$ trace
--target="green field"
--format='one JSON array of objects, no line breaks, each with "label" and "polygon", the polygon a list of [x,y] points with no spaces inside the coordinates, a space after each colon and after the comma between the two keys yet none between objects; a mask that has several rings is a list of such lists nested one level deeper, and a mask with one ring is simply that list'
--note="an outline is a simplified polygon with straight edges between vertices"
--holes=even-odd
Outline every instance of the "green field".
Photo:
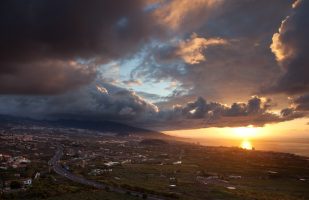
[{"label": "green field", "polygon": [[[149,195],[156,195],[164,199],[202,200],[206,199],[225,200],[302,200],[309,199],[309,162],[308,158],[285,153],[281,153],[245,150],[238,148],[214,147],[208,147],[179,142],[170,142],[165,144],[155,145],[148,144],[144,145],[135,141],[127,144],[119,143],[101,144],[91,140],[81,146],[76,145],[72,146],[68,143],[65,148],[73,152],[77,151],[86,152],[89,156],[82,158],[75,154],[64,156],[61,161],[63,165],[68,166],[71,172],[88,179],[107,184],[111,187],[129,190],[128,194],[121,194],[105,190],[99,190],[76,183],[47,170],[46,162],[33,163],[24,173],[33,173],[33,169],[40,169],[45,172],[40,178],[34,181],[32,186],[23,191],[17,191],[5,192],[1,195],[1,199],[27,199],[31,200],[42,199],[54,200],[71,199],[90,200],[103,199],[138,199],[130,193],[134,191]],[[2,179],[9,179],[17,170],[9,169],[0,173]],[[109,161],[119,161],[117,165],[109,166],[104,165]],[[91,173],[94,169],[109,170],[98,174]],[[131,162],[121,164],[121,160],[131,159]],[[83,158],[85,165],[81,165]]]},{"label": "green field", "polygon": [[[251,199],[263,200],[266,199],[272,200],[283,199],[309,199],[309,183],[307,178],[309,177],[309,163],[306,158],[288,154],[268,152],[253,151],[249,151],[236,148],[212,147],[208,148],[182,144],[174,144],[176,149],[182,148],[182,164],[178,165],[168,164],[145,164],[141,163],[127,164],[113,167],[113,171],[111,173],[93,176],[86,173],[87,169],[76,168],[76,173],[80,173],[89,178],[116,186],[120,186],[132,189],[145,191],[164,196],[172,195],[174,198],[183,199]],[[205,185],[197,181],[197,176],[206,178],[215,175],[219,177],[214,180],[210,180]],[[155,157],[162,152],[162,148],[158,147],[148,147],[149,152]],[[177,151],[171,149],[168,153],[172,159],[178,157]],[[269,171],[275,171],[276,173],[273,177]],[[238,176],[242,178],[232,178],[229,176]],[[236,189],[228,189],[229,185]],[[96,159],[96,166],[100,165]],[[171,183],[177,187],[170,187]],[[307,179],[301,182],[301,178]]]}]

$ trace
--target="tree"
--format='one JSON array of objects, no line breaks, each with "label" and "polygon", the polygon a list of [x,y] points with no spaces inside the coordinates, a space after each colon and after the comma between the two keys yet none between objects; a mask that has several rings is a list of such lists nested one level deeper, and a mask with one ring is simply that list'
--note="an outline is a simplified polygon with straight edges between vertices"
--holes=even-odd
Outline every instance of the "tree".
[{"label": "tree", "polygon": [[13,189],[20,189],[22,186],[20,182],[16,181],[12,181],[10,184],[10,188]]},{"label": "tree", "polygon": [[147,194],[143,194],[142,197],[143,199],[147,199],[148,195],[147,197]]},{"label": "tree", "polygon": [[105,187],[105,191],[109,192],[110,191],[110,187],[106,186]]}]

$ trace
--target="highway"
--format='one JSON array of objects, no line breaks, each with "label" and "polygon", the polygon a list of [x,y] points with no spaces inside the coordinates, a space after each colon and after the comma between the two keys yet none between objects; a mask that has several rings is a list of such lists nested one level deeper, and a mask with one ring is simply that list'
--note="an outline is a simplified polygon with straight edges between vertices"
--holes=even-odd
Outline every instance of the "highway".
[{"label": "highway", "polygon": [[56,173],[74,182],[79,183],[85,185],[91,186],[98,189],[104,189],[107,187],[109,188],[111,192],[115,192],[124,194],[128,194],[128,193],[134,196],[142,198],[143,194],[147,194],[147,199],[152,200],[163,200],[167,198],[160,197],[155,195],[137,192],[135,191],[129,190],[122,188],[115,187],[102,183],[97,182],[92,180],[89,180],[83,177],[74,174],[69,171],[63,167],[61,166],[60,162],[61,158],[63,155],[63,148],[60,144],[56,150],[55,154],[48,163],[53,169]]}]

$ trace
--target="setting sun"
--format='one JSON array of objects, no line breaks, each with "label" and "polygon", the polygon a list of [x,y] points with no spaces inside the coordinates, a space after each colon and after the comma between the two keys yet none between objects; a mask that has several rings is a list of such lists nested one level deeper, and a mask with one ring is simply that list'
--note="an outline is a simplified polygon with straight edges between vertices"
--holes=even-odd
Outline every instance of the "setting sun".
[{"label": "setting sun", "polygon": [[258,133],[259,129],[259,128],[254,127],[250,125],[251,126],[243,127],[234,128],[233,131],[236,137],[243,139],[242,144],[241,142],[240,146],[242,149],[251,150],[253,149],[253,147],[249,139],[253,137],[256,137]]},{"label": "setting sun", "polygon": [[251,150],[253,149],[251,142],[248,140],[243,140],[240,147],[244,149]]}]

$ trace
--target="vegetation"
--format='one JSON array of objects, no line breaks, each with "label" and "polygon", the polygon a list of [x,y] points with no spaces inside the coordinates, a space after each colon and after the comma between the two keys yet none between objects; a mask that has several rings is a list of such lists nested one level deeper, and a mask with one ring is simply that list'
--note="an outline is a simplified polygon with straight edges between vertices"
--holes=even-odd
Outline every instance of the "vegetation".
[{"label": "vegetation", "polygon": [[[42,199],[52,200],[73,199],[87,200],[124,199],[139,199],[135,196],[137,192],[141,199],[146,199],[153,195],[166,199],[197,200],[211,199],[230,200],[300,200],[309,199],[309,162],[308,158],[285,153],[281,153],[244,150],[239,148],[209,147],[174,141],[157,139],[145,139],[126,137],[105,136],[92,134],[69,135],[61,134],[57,135],[53,133],[48,136],[40,137],[30,142],[21,140],[18,146],[13,143],[4,143],[0,148],[1,152],[6,152],[6,148],[11,150],[5,154],[9,154],[13,157],[22,155],[32,161],[25,166],[15,168],[3,158],[1,166],[8,166],[0,169],[0,200],[19,199],[35,200]],[[77,183],[55,173],[47,163],[54,154],[61,140],[64,151],[60,161],[61,165],[77,176],[103,183],[107,186],[100,190]],[[26,187],[20,184],[24,179],[33,179],[32,185]],[[112,192],[116,187],[121,193]],[[37,172],[41,173],[39,177],[34,178]]]}]

